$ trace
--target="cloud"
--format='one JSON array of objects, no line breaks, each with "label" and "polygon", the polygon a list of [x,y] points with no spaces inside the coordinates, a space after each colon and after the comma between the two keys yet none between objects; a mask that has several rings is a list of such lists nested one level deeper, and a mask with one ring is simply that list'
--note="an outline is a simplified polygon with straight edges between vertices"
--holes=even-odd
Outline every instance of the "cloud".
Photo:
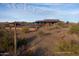
[{"label": "cloud", "polygon": [[72,19],[71,21],[75,19],[78,19],[79,18],[78,14],[79,16],[79,11],[78,4],[66,4],[62,3],[64,4],[57,3],[51,4],[53,3],[48,4],[50,3],[42,3],[32,4],[34,3],[30,4],[31,3],[23,4],[19,4],[15,3],[17,4],[0,4],[0,19],[13,19],[11,20],[16,19],[17,20],[21,19],[27,21],[31,21],[40,19],[53,18],[58,18],[56,19],[60,18],[58,19],[63,19],[67,20]]}]

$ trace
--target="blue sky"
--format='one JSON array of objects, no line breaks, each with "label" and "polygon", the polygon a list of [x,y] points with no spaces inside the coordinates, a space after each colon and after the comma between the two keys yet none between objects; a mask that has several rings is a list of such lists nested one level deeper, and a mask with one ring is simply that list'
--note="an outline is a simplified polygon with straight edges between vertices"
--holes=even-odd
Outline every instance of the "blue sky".
[{"label": "blue sky", "polygon": [[6,22],[15,21],[26,21],[30,22],[38,20],[49,19],[59,19],[63,21],[78,22],[79,22],[79,4],[75,3],[69,3],[71,4],[65,3],[23,3],[25,4],[21,3],[17,4],[19,3],[0,3],[0,22],[4,22],[8,21]]}]

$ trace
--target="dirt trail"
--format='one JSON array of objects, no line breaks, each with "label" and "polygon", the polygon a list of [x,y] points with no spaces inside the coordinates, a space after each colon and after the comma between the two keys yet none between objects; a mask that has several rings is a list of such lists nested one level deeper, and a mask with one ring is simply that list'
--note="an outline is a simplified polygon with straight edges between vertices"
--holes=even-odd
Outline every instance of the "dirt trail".
[{"label": "dirt trail", "polygon": [[[45,35],[40,36],[37,32],[32,33],[34,36],[36,36],[36,38],[32,41],[31,46],[32,47],[28,49],[31,50],[36,50],[38,48],[42,48],[43,51],[43,49],[47,52],[43,52],[47,54],[45,55],[53,55],[53,52],[52,52],[54,44],[57,44],[58,42],[58,40],[79,40],[79,37],[78,36],[74,34],[70,34],[69,31],[69,29],[67,28],[63,28],[50,30],[46,30],[43,28],[39,29],[39,31],[41,31],[49,33],[50,34],[43,36]],[[37,51],[39,52],[35,54],[35,55],[39,55],[39,53],[41,51]],[[29,37],[31,35],[31,33],[29,34],[28,35]]]}]

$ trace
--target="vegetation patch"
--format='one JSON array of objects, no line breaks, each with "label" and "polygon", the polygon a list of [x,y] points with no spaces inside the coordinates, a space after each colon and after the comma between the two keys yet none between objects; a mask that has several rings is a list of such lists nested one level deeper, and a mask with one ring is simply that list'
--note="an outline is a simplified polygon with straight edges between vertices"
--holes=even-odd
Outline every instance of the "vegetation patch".
[{"label": "vegetation patch", "polygon": [[29,32],[29,28],[27,27],[23,27],[22,30],[24,33],[28,33]]},{"label": "vegetation patch", "polygon": [[9,33],[8,32],[4,30],[0,30],[0,52],[5,51],[3,52],[8,51],[9,45]]},{"label": "vegetation patch", "polygon": [[73,26],[70,28],[70,32],[73,33],[79,33],[79,26]]},{"label": "vegetation patch", "polygon": [[58,22],[60,23],[57,23],[60,27],[65,28],[69,27],[63,22]]},{"label": "vegetation patch", "polygon": [[42,31],[38,31],[38,35],[40,36],[44,36],[51,35],[51,33],[49,33]]},{"label": "vegetation patch", "polygon": [[[58,44],[55,49],[56,52],[59,52],[59,55],[79,55],[79,43],[77,41],[73,40],[67,40],[69,41],[65,40],[61,40]],[[56,53],[56,55],[57,55],[57,54]]]}]

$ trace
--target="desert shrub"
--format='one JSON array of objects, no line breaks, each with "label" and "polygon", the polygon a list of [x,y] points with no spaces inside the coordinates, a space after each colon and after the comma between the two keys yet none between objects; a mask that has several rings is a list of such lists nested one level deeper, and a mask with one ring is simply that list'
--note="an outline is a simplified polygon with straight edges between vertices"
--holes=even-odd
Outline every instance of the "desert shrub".
[{"label": "desert shrub", "polygon": [[67,28],[68,27],[64,22],[61,22],[57,23],[60,27]]},{"label": "desert shrub", "polygon": [[50,35],[52,34],[48,32],[48,33],[41,30],[42,31],[38,31],[38,35],[41,36],[45,36]]},{"label": "desert shrub", "polygon": [[56,25],[53,29],[60,29],[60,26]]},{"label": "desert shrub", "polygon": [[6,52],[10,54],[13,53],[13,45],[14,47],[13,42],[13,34],[12,36],[13,32],[11,32],[11,33],[4,29],[0,29],[0,53],[4,53],[2,54],[3,56],[5,52],[6,54]]},{"label": "desert shrub", "polygon": [[29,28],[27,27],[23,27],[22,30],[24,33],[28,33],[29,32]]},{"label": "desert shrub", "polygon": [[27,40],[23,39],[18,39],[17,42],[17,48],[21,47],[23,45],[27,45]]},{"label": "desert shrub", "polygon": [[44,33],[44,31],[39,31],[38,34],[43,35]]},{"label": "desert shrub", "polygon": [[61,53],[59,54],[61,55],[63,51],[65,53],[62,55],[79,55],[79,46],[78,42],[74,40],[70,40],[66,41],[67,40],[61,40],[59,44],[58,45],[57,47],[56,45],[56,51]]},{"label": "desert shrub", "polygon": [[60,43],[58,47],[60,51],[69,51],[71,48],[71,44],[68,40],[68,42],[64,40],[63,40],[60,42],[61,44]]},{"label": "desert shrub", "polygon": [[9,33],[5,30],[0,30],[0,52],[1,52],[4,51],[2,52],[8,51],[9,45]]},{"label": "desert shrub", "polygon": [[73,26],[70,28],[70,32],[73,33],[79,33],[79,26]]},{"label": "desert shrub", "polygon": [[57,25],[56,26],[52,27],[54,26],[48,28],[48,30],[59,29],[61,28]]}]

